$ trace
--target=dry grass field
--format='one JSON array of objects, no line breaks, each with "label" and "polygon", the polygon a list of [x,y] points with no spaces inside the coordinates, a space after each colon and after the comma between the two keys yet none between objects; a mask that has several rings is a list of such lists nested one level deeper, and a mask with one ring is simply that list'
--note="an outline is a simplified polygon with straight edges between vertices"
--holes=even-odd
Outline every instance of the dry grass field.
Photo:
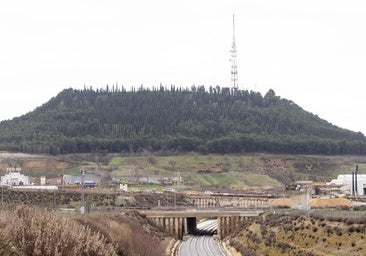
[{"label": "dry grass field", "polygon": [[365,212],[360,212],[359,216],[336,217],[329,214],[320,213],[316,213],[308,215],[292,214],[269,214],[247,223],[243,227],[237,234],[226,239],[226,242],[232,246],[243,255],[253,256],[258,255],[275,256],[279,255],[290,256],[329,256],[348,255],[361,256],[365,255],[366,246],[365,242],[366,230],[366,221]]}]

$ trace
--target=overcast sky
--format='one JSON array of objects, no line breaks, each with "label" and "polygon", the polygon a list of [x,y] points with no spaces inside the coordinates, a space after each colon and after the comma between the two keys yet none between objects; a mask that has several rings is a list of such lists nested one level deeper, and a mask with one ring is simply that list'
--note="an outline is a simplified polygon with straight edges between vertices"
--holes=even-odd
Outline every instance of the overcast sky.
[{"label": "overcast sky", "polygon": [[221,0],[183,0],[137,0],[132,1],[108,0],[65,0],[61,1],[43,0],[13,0],[0,2],[0,121],[25,114],[46,102],[66,88],[82,88],[86,85],[95,88],[116,84],[128,88],[142,84],[147,87],[162,85],[189,87],[193,85],[211,85],[230,86],[230,49],[232,42],[232,15],[235,13],[238,72],[240,89],[259,91],[263,95],[271,88],[279,96],[293,101],[305,109],[338,126],[366,134],[366,103],[365,99],[366,69],[366,2],[362,0]]}]

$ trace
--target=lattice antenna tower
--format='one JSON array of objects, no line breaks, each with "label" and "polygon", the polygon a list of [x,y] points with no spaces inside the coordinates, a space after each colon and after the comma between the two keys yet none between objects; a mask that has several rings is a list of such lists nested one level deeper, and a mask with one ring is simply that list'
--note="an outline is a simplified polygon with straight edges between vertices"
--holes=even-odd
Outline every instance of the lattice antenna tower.
[{"label": "lattice antenna tower", "polygon": [[230,58],[231,64],[231,85],[234,90],[237,90],[238,88],[238,78],[237,61],[236,57],[237,53],[235,37],[235,17],[233,13],[233,39],[232,46],[230,51],[231,55],[231,60]]}]

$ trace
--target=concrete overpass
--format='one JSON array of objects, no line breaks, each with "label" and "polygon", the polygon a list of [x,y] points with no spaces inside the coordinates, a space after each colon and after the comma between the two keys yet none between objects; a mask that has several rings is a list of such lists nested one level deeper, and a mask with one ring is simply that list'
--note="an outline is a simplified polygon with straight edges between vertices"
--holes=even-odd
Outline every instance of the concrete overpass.
[{"label": "concrete overpass", "polygon": [[144,215],[167,232],[175,236],[176,238],[181,240],[184,236],[189,234],[196,229],[197,219],[205,218],[209,219],[216,218],[218,219],[218,235],[221,239],[225,237],[241,226],[247,219],[259,216],[264,211],[259,209],[227,209],[217,208],[219,209],[191,210],[150,210],[140,211],[140,213]]}]

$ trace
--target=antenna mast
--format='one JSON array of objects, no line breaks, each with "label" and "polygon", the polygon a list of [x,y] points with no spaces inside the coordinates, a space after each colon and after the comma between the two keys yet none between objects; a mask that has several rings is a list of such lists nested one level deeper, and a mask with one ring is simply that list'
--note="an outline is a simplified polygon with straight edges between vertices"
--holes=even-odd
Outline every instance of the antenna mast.
[{"label": "antenna mast", "polygon": [[231,81],[232,89],[234,89],[236,91],[238,88],[238,79],[237,62],[236,58],[237,52],[236,48],[235,35],[235,17],[233,13],[233,39],[232,46],[230,51],[231,55]]}]

